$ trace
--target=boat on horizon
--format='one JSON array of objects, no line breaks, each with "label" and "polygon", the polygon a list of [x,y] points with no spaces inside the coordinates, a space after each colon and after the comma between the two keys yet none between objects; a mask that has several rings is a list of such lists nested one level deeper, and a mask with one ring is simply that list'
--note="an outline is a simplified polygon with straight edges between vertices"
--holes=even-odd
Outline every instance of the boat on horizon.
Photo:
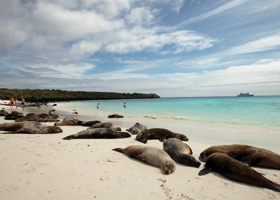
[{"label": "boat on horizon", "polygon": [[242,92],[238,95],[236,96],[239,97],[253,97],[254,95],[255,94],[246,93],[242,93]]}]

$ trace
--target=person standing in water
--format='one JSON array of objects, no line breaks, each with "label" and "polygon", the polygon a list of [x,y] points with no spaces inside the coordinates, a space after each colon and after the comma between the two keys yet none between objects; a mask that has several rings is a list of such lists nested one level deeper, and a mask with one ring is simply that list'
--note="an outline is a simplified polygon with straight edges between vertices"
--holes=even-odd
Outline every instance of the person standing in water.
[{"label": "person standing in water", "polygon": [[98,110],[100,106],[99,107],[99,102],[96,107],[97,107]]},{"label": "person standing in water", "polygon": [[126,108],[126,102],[124,102],[123,107]]},{"label": "person standing in water", "polygon": [[25,99],[22,97],[21,96],[22,109],[24,110],[25,103]]},{"label": "person standing in water", "polygon": [[15,98],[15,102],[16,108],[17,110],[18,106],[19,102],[18,102],[17,98]]},{"label": "person standing in water", "polygon": [[13,108],[14,102],[15,101],[13,97],[11,98],[10,99],[10,107]]}]

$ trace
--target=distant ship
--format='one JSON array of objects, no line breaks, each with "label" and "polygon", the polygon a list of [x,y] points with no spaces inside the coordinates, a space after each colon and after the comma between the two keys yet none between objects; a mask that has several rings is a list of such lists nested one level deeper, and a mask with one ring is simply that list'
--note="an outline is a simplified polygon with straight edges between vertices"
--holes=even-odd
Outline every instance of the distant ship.
[{"label": "distant ship", "polygon": [[239,97],[253,97],[255,95],[247,93],[242,93],[242,92],[238,95],[236,96]]}]

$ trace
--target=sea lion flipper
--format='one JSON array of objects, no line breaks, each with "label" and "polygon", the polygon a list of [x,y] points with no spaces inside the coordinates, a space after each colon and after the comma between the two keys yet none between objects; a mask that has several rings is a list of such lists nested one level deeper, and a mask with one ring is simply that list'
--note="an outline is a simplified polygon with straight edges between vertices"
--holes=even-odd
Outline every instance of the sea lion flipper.
[{"label": "sea lion flipper", "polygon": [[13,132],[16,133],[24,133],[25,132],[24,129],[20,129],[16,131]]},{"label": "sea lion flipper", "polygon": [[69,135],[69,136],[63,138],[63,140],[69,140],[73,139],[73,135]]},{"label": "sea lion flipper", "polygon": [[206,167],[200,171],[198,175],[201,176],[207,174],[212,171],[212,169],[208,167]]},{"label": "sea lion flipper", "polygon": [[116,148],[111,150],[116,151],[121,153],[124,153],[124,149],[120,148]]}]

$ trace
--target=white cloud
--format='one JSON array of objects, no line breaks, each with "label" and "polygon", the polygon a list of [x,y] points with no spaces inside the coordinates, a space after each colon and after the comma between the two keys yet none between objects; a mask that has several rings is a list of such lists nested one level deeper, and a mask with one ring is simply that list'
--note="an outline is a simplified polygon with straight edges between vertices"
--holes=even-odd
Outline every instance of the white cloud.
[{"label": "white cloud", "polygon": [[179,26],[180,26],[191,23],[200,21],[208,18],[219,14],[236,7],[241,5],[252,0],[233,0],[220,6],[219,7],[212,10],[199,15],[191,18],[179,24]]},{"label": "white cloud", "polygon": [[187,30],[171,32],[163,32],[165,33],[160,32],[156,29],[144,29],[140,27],[136,27],[131,30],[123,30],[118,32],[114,35],[116,40],[111,42],[110,44],[106,45],[104,49],[108,52],[117,53],[128,53],[137,52],[145,50],[157,52],[166,45],[174,45],[171,53],[179,53],[183,51],[201,50],[207,48],[211,47],[215,41],[214,39],[203,36]]},{"label": "white cloud", "polygon": [[70,50],[69,54],[73,56],[83,57],[87,57],[93,54],[101,49],[102,45],[96,41],[97,42],[82,40],[84,41],[82,41],[78,43],[73,44],[73,45]]},{"label": "white cloud", "polygon": [[275,34],[277,35],[274,35],[263,38],[253,41],[247,43],[242,45],[231,48],[227,51],[224,53],[229,54],[238,54],[251,53],[263,51],[272,50],[280,47],[280,34]]},{"label": "white cloud", "polygon": [[69,79],[67,78],[76,79],[80,79],[85,78],[85,73],[89,70],[91,70],[95,68],[95,66],[94,65],[86,64],[63,64],[65,65],[59,64],[52,65],[50,64],[39,64],[41,65],[36,65],[33,67],[28,67],[22,70],[33,73],[37,76],[44,77],[60,78],[64,78]]},{"label": "white cloud", "polygon": [[149,7],[139,7],[132,9],[129,14],[125,17],[128,24],[134,24],[138,26],[146,26],[152,24],[155,17],[155,16],[154,12],[157,12],[155,11],[151,11]]}]

